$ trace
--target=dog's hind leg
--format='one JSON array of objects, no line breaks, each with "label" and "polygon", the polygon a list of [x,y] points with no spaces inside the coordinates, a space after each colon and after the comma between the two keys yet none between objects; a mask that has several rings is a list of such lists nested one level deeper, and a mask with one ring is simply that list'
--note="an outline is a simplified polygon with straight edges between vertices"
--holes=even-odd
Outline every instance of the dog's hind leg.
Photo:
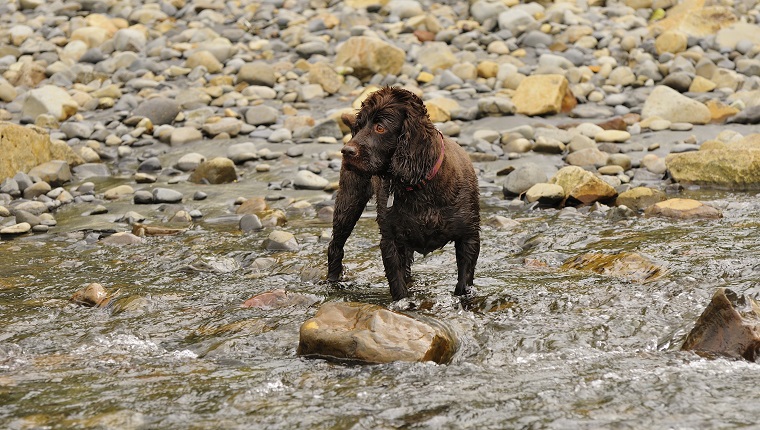
[{"label": "dog's hind leg", "polygon": [[371,178],[342,168],[339,181],[339,189],[337,193],[333,218],[333,230],[332,239],[328,247],[328,273],[327,278],[329,282],[339,282],[343,269],[342,262],[344,254],[344,245],[354,228],[373,192]]},{"label": "dog's hind leg", "polygon": [[458,273],[458,280],[454,295],[465,295],[469,293],[470,287],[474,282],[474,272],[480,249],[480,235],[476,233],[475,235],[464,237],[455,241],[456,258]]}]

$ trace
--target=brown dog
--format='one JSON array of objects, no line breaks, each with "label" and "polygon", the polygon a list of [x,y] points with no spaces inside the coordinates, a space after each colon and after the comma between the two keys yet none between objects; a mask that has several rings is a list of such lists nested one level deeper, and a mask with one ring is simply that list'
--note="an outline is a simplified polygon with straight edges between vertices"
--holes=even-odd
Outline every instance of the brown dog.
[{"label": "brown dog", "polygon": [[421,98],[404,89],[387,87],[373,93],[362,103],[362,107],[356,116],[344,114],[343,121],[350,126],[353,137],[342,149],[343,159],[333,221],[333,237],[328,249],[328,281],[335,282],[340,279],[343,268],[344,245],[372,195],[376,195],[378,223],[381,235],[380,245],[385,271],[393,299],[398,300],[408,296],[407,283],[411,281],[411,267],[414,251],[426,254],[454,240],[458,273],[455,295],[465,295],[473,284],[474,272],[480,248],[479,190],[475,172],[467,154],[458,144],[447,139],[433,126]]}]

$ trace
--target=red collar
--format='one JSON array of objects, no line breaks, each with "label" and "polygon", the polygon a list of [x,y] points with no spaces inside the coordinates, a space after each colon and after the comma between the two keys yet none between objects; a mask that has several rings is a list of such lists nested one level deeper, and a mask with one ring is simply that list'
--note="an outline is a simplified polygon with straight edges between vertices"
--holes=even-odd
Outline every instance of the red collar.
[{"label": "red collar", "polygon": [[434,166],[428,173],[424,179],[414,185],[407,186],[404,188],[408,191],[411,191],[415,189],[421,189],[426,183],[434,178],[440,169],[444,160],[445,150],[445,142],[442,133],[438,131],[440,139],[440,148],[441,146],[440,154]]}]

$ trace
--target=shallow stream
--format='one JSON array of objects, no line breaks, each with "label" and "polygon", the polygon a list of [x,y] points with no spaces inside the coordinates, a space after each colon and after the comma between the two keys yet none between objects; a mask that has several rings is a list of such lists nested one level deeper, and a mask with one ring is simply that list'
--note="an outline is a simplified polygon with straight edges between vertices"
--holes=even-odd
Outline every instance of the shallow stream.
[{"label": "shallow stream", "polygon": [[[683,194],[721,208],[725,217],[719,220],[687,221],[641,217],[614,222],[589,210],[511,210],[497,197],[483,198],[483,220],[498,214],[519,221],[510,229],[483,228],[481,257],[476,272],[476,295],[465,309],[452,295],[456,277],[453,246],[417,259],[413,268],[416,278],[411,301],[394,306],[411,307],[450,324],[462,343],[451,364],[405,363],[361,366],[301,358],[296,355],[299,325],[314,314],[319,305],[270,310],[240,308],[242,302],[256,294],[280,288],[319,296],[321,302],[340,300],[390,305],[391,299],[382,271],[376,224],[370,215],[361,220],[347,247],[348,281],[338,288],[320,283],[326,263],[326,244],[317,238],[328,225],[310,216],[289,218],[288,228],[303,244],[300,253],[269,253],[260,246],[269,231],[244,235],[229,224],[202,221],[181,236],[151,237],[142,245],[108,246],[89,240],[87,231],[0,241],[0,425],[4,428],[358,428],[522,428],[526,429],[611,428],[731,428],[755,426],[760,410],[755,363],[722,359],[708,360],[678,348],[718,286],[749,294],[758,293],[760,202],[754,194],[694,191]],[[664,268],[664,275],[648,282],[561,268],[562,261],[586,252],[613,253],[634,250]],[[82,308],[67,302],[74,291],[93,281],[100,283],[118,296],[107,309]]]}]

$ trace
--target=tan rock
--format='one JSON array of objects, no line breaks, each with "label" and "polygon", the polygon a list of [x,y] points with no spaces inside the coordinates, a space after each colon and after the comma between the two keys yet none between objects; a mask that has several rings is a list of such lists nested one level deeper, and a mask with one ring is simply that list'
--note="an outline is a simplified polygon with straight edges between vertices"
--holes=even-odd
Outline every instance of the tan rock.
[{"label": "tan rock", "polygon": [[686,34],[678,30],[667,30],[658,36],[655,40],[655,47],[658,54],[669,53],[676,54],[685,51],[687,47],[688,37]]},{"label": "tan rock", "polygon": [[335,60],[335,64],[339,67],[349,67],[353,70],[353,74],[360,79],[368,78],[377,73],[398,75],[405,61],[406,54],[403,50],[380,39],[366,36],[356,36],[350,38],[338,47]]},{"label": "tan rock", "polygon": [[722,28],[729,26],[738,20],[730,8],[722,6],[712,6],[704,7],[706,0],[685,0],[668,10],[666,18],[650,25],[650,32],[663,31],[674,29],[680,30],[689,36],[702,37],[715,34]]},{"label": "tan rock", "polygon": [[236,210],[236,214],[242,215],[243,214],[253,214],[258,216],[262,216],[267,213],[269,209],[265,199],[262,197],[254,197],[244,201],[242,204],[240,204]]},{"label": "tan rock", "polygon": [[108,189],[104,194],[104,198],[108,200],[116,200],[122,197],[129,196],[134,194],[134,190],[131,186],[124,184],[126,185],[121,185]]},{"label": "tan rock", "polygon": [[184,66],[192,69],[199,66],[205,67],[209,73],[218,73],[222,71],[223,67],[222,63],[210,52],[206,50],[199,50],[190,55],[186,60]]},{"label": "tan rock", "polygon": [[674,198],[657,203],[647,208],[644,213],[648,216],[660,216],[681,219],[692,219],[696,218],[709,219],[714,219],[721,218],[722,214],[719,210],[696,200],[690,199]]},{"label": "tan rock", "polygon": [[205,161],[199,164],[197,168],[193,172],[187,180],[194,183],[202,183],[207,182],[211,184],[218,184],[234,182],[237,180],[237,175],[234,162],[230,159],[223,157],[218,157]]},{"label": "tan rock", "polygon": [[306,321],[301,327],[298,355],[343,360],[353,360],[370,363],[386,363],[396,361],[433,361],[439,363],[447,363],[456,351],[458,343],[451,330],[437,321],[417,315],[413,316],[392,311],[377,305],[358,303],[335,302],[324,304],[313,318]]},{"label": "tan rock", "polygon": [[625,142],[630,139],[631,135],[628,131],[618,130],[604,130],[595,135],[595,141],[600,142],[608,142],[621,143]]},{"label": "tan rock", "polygon": [[79,40],[87,44],[88,48],[96,48],[103,44],[107,39],[114,34],[109,34],[109,30],[101,27],[90,26],[88,27],[84,27],[74,30],[71,35],[70,40]]},{"label": "tan rock", "polygon": [[615,205],[618,206],[625,206],[635,211],[642,211],[653,204],[658,203],[667,199],[665,193],[659,190],[646,187],[636,187],[622,193],[616,198]]},{"label": "tan rock", "polygon": [[110,300],[109,294],[101,284],[95,283],[91,283],[85,287],[75,292],[71,298],[70,301],[76,304],[91,307],[103,307],[107,305]]},{"label": "tan rock", "polygon": [[477,68],[477,73],[478,77],[484,78],[486,79],[491,78],[495,78],[498,73],[499,67],[497,63],[489,60],[485,60],[478,63]]},{"label": "tan rock", "polygon": [[721,122],[727,118],[731,116],[735,115],[740,112],[737,108],[727,105],[718,100],[710,99],[705,104],[710,111],[711,117],[713,122]]},{"label": "tan rock", "polygon": [[344,79],[343,76],[339,75],[334,69],[324,62],[318,62],[311,66],[308,73],[309,82],[315,84],[320,84],[326,93],[333,94],[337,93],[343,83]]},{"label": "tan rock", "polygon": [[718,31],[716,37],[716,43],[722,48],[730,50],[735,49],[737,42],[744,40],[752,41],[755,45],[760,44],[760,33],[756,24],[744,23],[737,22]]},{"label": "tan rock", "polygon": [[6,178],[13,177],[18,171],[27,172],[33,167],[53,159],[51,152],[51,141],[47,134],[34,129],[6,122],[0,122],[0,167],[0,181]]},{"label": "tan rock", "polygon": [[449,45],[444,42],[431,42],[425,44],[419,51],[417,57],[417,62],[432,72],[448,69],[458,63],[457,59],[454,55],[449,47]]},{"label": "tan rock", "polygon": [[526,202],[532,203],[537,201],[543,204],[553,205],[561,203],[564,199],[565,195],[564,190],[560,185],[543,183],[532,185],[525,193]]},{"label": "tan rock", "polygon": [[674,181],[684,184],[693,184],[707,186],[721,189],[742,190],[751,190],[760,189],[760,150],[750,145],[745,146],[733,144],[729,144],[725,149],[711,149],[668,155],[665,160],[669,172]]},{"label": "tan rock", "polygon": [[535,75],[529,76],[522,80],[517,88],[512,100],[516,107],[518,113],[531,116],[538,115],[559,113],[562,109],[563,101],[568,90],[568,81],[564,76],[555,74],[549,74],[547,75]]},{"label": "tan rock", "polygon": [[689,88],[689,92],[709,92],[715,89],[717,86],[715,83],[708,79],[701,76],[697,75],[692,81]]},{"label": "tan rock", "polygon": [[564,190],[566,197],[582,204],[591,204],[597,201],[605,201],[616,197],[617,193],[614,188],[592,173],[576,166],[568,166],[559,170],[554,177],[550,179],[550,183],[560,185]]}]

